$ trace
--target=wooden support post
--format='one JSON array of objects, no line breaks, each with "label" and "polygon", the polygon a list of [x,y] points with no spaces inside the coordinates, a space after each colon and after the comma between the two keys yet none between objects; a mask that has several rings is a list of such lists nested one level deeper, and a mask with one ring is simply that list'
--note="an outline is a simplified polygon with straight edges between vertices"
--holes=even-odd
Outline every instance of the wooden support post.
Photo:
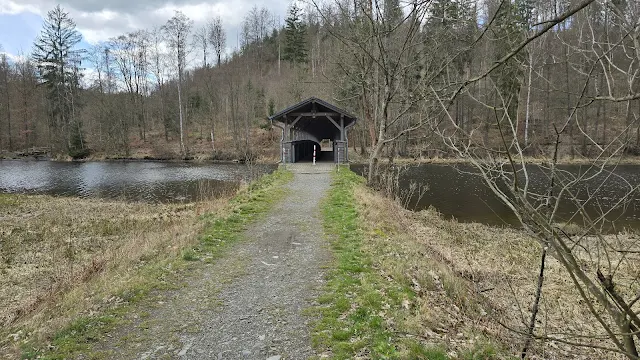
[{"label": "wooden support post", "polygon": [[284,119],[284,129],[285,127],[284,134],[284,141],[290,141],[290,126],[289,126],[287,117],[285,114]]}]

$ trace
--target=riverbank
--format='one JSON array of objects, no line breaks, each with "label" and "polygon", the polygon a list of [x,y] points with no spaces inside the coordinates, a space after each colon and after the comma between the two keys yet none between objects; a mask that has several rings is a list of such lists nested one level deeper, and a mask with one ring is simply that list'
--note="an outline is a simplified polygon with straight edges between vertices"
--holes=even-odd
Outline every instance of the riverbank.
[{"label": "riverbank", "polygon": [[[336,270],[332,272],[318,310],[323,317],[316,327],[316,343],[338,358],[356,358],[365,353],[371,358],[483,359],[510,358],[521,353],[525,338],[518,333],[525,332],[536,288],[541,248],[539,244],[522,232],[514,229],[462,223],[445,219],[432,209],[415,213],[365,187],[362,179],[349,171],[344,171],[336,179],[329,199],[325,205],[325,222],[337,259]],[[599,347],[608,345],[599,327],[591,317],[577,292],[568,281],[567,274],[557,261],[548,258],[545,274],[545,284],[537,331],[540,337],[555,336],[561,341],[536,341],[530,350],[531,358],[584,358],[615,359],[618,355],[595,348],[570,346],[562,341],[579,341]],[[617,270],[623,274],[622,278],[631,282],[637,269],[624,265]],[[586,266],[593,266],[595,260],[582,253],[579,259]]]},{"label": "riverbank", "polygon": [[183,154],[178,139],[174,138],[167,140],[160,134],[148,134],[147,140],[131,139],[128,151],[122,148],[114,148],[110,146],[103,148],[99,147],[95,148],[88,144],[89,148],[77,158],[73,158],[63,151],[56,152],[47,147],[35,147],[10,151],[0,149],[0,160],[16,160],[20,159],[64,161],[179,161],[237,163],[253,162],[269,164],[279,161],[280,157],[278,142],[279,138],[275,131],[254,128],[251,132],[251,147],[237,146],[232,137],[228,136],[220,136],[216,138],[214,148],[208,138],[193,134],[187,135],[187,155]]},{"label": "riverbank", "polygon": [[183,156],[179,154],[157,155],[150,155],[144,152],[127,155],[107,154],[104,153],[92,154],[82,158],[73,158],[67,155],[52,155],[48,152],[36,155],[20,152],[8,152],[0,153],[0,160],[50,161],[63,162],[87,162],[110,161],[125,161],[138,162],[142,161],[161,162],[209,163],[224,164],[242,164],[246,163],[265,164],[275,164],[280,160],[277,156],[273,156],[269,154],[253,156],[237,155],[233,153],[219,152],[201,153],[191,154],[187,156]]},{"label": "riverbank", "polygon": [[[466,164],[470,164],[469,160],[460,158],[452,157],[415,158],[411,157],[395,157],[392,161],[387,157],[382,157],[378,160],[380,164],[387,164],[392,163],[398,165],[408,165],[435,164],[447,165]],[[561,156],[557,162],[560,165],[580,165],[603,164],[602,160],[580,157]],[[606,159],[607,163],[613,165],[640,165],[640,156],[624,155],[625,156]],[[528,164],[547,164],[553,159],[540,157],[524,156],[524,162]],[[350,151],[349,155],[351,163],[368,164],[369,158],[365,156],[364,157],[354,151]],[[508,162],[506,157],[501,161]]]},{"label": "riverbank", "polygon": [[246,223],[265,213],[282,194],[281,186],[291,178],[289,173],[277,171],[240,190],[235,196],[195,203],[163,205],[30,195],[0,195],[0,234],[2,238],[0,293],[0,357],[36,357],[43,352],[61,358],[73,358],[92,341],[120,321],[130,305],[142,301],[153,291],[180,286],[180,274],[189,270],[194,259],[214,256],[237,238]]},{"label": "riverbank", "polygon": [[[76,159],[64,154],[53,155],[43,150],[10,152],[6,151],[0,152],[0,160],[30,160],[68,162],[122,161],[184,162],[197,163],[209,163],[232,164],[244,163],[267,164],[274,164],[280,162],[280,157],[277,153],[277,146],[274,142],[273,146],[266,146],[250,154],[238,154],[234,151],[221,149],[214,151],[201,149],[184,156],[177,151],[158,153],[148,149],[138,149],[127,155],[121,154],[113,154],[101,152],[91,153],[85,157]],[[470,164],[470,160],[452,157],[417,158],[397,157],[390,159],[386,157],[379,158],[379,164],[412,165],[432,164],[445,165]],[[558,159],[557,164],[562,165],[582,165],[603,164],[602,160],[579,157],[564,156]],[[607,158],[606,163],[613,165],[640,165],[640,156],[625,155],[621,157]],[[352,150],[349,154],[351,164],[362,165],[368,165],[369,157],[360,155]],[[546,158],[526,156],[523,161],[528,164],[544,165],[549,163],[551,159]],[[507,162],[506,158],[501,160]]]}]

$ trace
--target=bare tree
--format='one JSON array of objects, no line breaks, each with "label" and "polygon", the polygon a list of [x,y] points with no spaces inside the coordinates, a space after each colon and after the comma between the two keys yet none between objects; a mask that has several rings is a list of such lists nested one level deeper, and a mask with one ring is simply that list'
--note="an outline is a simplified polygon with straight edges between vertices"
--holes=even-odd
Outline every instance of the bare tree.
[{"label": "bare tree", "polygon": [[[564,25],[566,34],[575,26],[581,26],[581,16],[572,17],[570,26],[564,22],[594,2],[587,0],[569,7],[561,14],[541,19],[528,36],[512,46],[500,60],[484,69],[477,75],[468,77],[457,83],[429,85],[430,94],[423,94],[438,102],[446,120],[432,119],[431,127],[451,152],[472,165],[480,179],[517,217],[522,226],[542,247],[540,273],[528,321],[523,329],[510,327],[525,339],[521,358],[526,357],[532,341],[554,342],[612,353],[631,359],[638,359],[638,341],[640,337],[640,321],[638,307],[640,284],[637,278],[624,275],[639,262],[640,243],[632,237],[611,236],[605,233],[606,224],[611,221],[611,214],[629,205],[637,195],[638,186],[616,173],[620,157],[628,146],[628,135],[635,120],[620,128],[609,142],[602,144],[591,138],[579,120],[578,113],[596,101],[627,102],[639,95],[630,86],[624,94],[613,94],[613,79],[634,83],[637,78],[636,64],[640,61],[640,52],[628,51],[633,45],[631,38],[636,31],[633,27],[621,26],[614,42],[582,36],[563,38],[564,44],[585,54],[589,60],[581,62],[579,70],[584,73],[571,84],[575,95],[567,116],[553,127],[555,139],[550,153],[543,153],[544,162],[536,166],[529,165],[525,150],[528,144],[520,139],[519,114],[508,111],[511,99],[493,83],[499,101],[493,103],[476,99],[480,105],[491,109],[492,117],[487,119],[498,132],[498,148],[475,135],[478,128],[463,128],[454,118],[450,106],[471,84],[498,70],[520,52],[528,50],[534,41],[559,24]],[[536,329],[537,317],[544,294],[544,270],[547,253],[565,269],[567,281],[578,295],[596,329]],[[562,168],[558,161],[562,142],[573,142],[572,127],[580,131],[596,150],[596,154],[585,168],[578,172]],[[589,95],[589,86],[596,78],[593,73],[597,67],[601,69],[611,85],[604,95]],[[618,196],[607,204],[601,202],[605,191],[614,182],[622,188]],[[559,224],[567,220],[583,223],[577,234],[569,233]],[[616,2],[604,2],[621,20],[634,16],[624,13]],[[545,180],[542,186],[532,181],[536,174],[542,173]],[[569,216],[561,217],[559,208],[574,209]],[[581,45],[587,38],[590,46]]]},{"label": "bare tree", "polygon": [[245,16],[243,24],[244,43],[250,44],[254,43],[259,44],[270,32],[274,25],[273,17],[267,8],[263,7],[259,9],[255,4],[246,16]]},{"label": "bare tree", "polygon": [[208,26],[204,25],[196,30],[193,36],[194,38],[194,48],[198,48],[202,50],[203,58],[202,67],[207,68],[208,66],[207,59],[209,43],[209,33]]},{"label": "bare tree", "polygon": [[163,37],[163,28],[155,28],[151,33],[151,48],[150,59],[152,72],[155,79],[156,90],[160,101],[160,116],[164,131],[165,141],[169,142],[169,130],[171,127],[167,120],[166,112],[165,85],[167,66],[167,54],[164,53],[162,49]]},{"label": "bare tree", "polygon": [[218,16],[209,21],[208,26],[208,31],[209,41],[215,52],[217,60],[217,66],[219,67],[221,64],[222,55],[224,54],[226,45],[226,34],[223,27],[221,18],[222,17]]},{"label": "bare tree", "polygon": [[136,124],[138,128],[139,137],[144,140],[146,136],[146,117],[145,100],[148,90],[148,62],[149,34],[145,31],[136,31],[118,37],[110,41],[110,46],[125,89],[129,95],[131,104],[131,124]]},{"label": "bare tree", "polygon": [[186,59],[188,51],[188,38],[194,22],[180,11],[176,11],[175,15],[162,27],[166,35],[168,45],[172,53],[172,57],[177,73],[178,80],[177,84],[178,92],[179,119],[180,129],[180,142],[182,155],[186,155],[186,151],[184,139],[184,126],[182,96],[182,88],[183,72],[186,66]]},{"label": "bare tree", "polygon": [[[335,2],[333,9],[327,9],[314,2],[316,10],[320,13],[330,34],[338,40],[338,45],[345,51],[337,51],[344,56],[338,58],[339,77],[346,80],[343,84],[347,93],[356,90],[366,117],[376,134],[372,134],[374,145],[369,160],[368,180],[372,183],[377,171],[377,163],[386,146],[424,125],[423,118],[418,115],[416,123],[403,127],[402,120],[415,109],[420,99],[417,92],[428,78],[420,75],[420,68],[423,68],[426,51],[420,31],[429,11],[429,2],[413,2],[399,16],[389,17],[390,12],[385,12],[381,1],[363,2],[357,1],[352,8],[341,2]],[[336,17],[348,20],[334,23]]]},{"label": "bare tree", "polygon": [[14,65],[16,75],[19,79],[17,88],[19,95],[19,112],[22,113],[22,124],[20,131],[23,138],[23,143],[24,147],[32,147],[37,137],[35,122],[37,108],[36,95],[37,78],[35,66],[25,57],[21,57]]},{"label": "bare tree", "polygon": [[12,124],[11,123],[11,113],[12,113],[10,101],[10,81],[9,81],[11,69],[6,54],[2,53],[0,56],[0,80],[1,90],[0,95],[2,98],[1,105],[2,103],[2,109],[5,113],[6,119],[6,129],[2,132],[6,131],[7,136],[8,140],[8,149],[13,150]]}]

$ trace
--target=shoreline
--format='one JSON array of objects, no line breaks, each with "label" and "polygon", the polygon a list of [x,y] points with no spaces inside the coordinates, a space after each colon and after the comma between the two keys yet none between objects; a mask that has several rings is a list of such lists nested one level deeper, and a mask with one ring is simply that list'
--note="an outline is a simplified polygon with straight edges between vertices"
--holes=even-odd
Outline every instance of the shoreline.
[{"label": "shoreline", "polygon": [[[0,157],[0,161],[26,161],[68,163],[114,162],[145,162],[199,164],[217,164],[230,165],[232,164],[243,165],[248,163],[246,161],[238,160],[218,160],[206,158],[185,158],[187,159],[173,158],[135,157],[98,157],[82,159],[63,159],[52,157],[34,157],[30,156],[20,157]],[[470,164],[469,160],[453,158],[415,159],[399,158],[390,163],[388,159],[380,159],[378,165],[387,165],[391,164],[404,166],[435,165],[448,166]],[[603,164],[605,161],[592,159],[561,159],[556,163],[563,166]],[[640,157],[633,157],[624,159],[611,159],[605,162],[612,166],[617,165],[640,165]],[[273,159],[258,159],[253,163],[256,165],[276,165],[281,162]],[[531,165],[541,165],[548,162],[548,159],[532,158],[525,160],[526,164]],[[352,166],[368,166],[367,159],[358,159],[348,163]]]},{"label": "shoreline", "polygon": [[[601,164],[605,162],[612,165],[640,165],[640,156],[634,157],[617,158],[609,159],[607,161],[592,159],[580,158],[582,159],[574,158],[575,159],[565,158],[559,159],[557,163],[559,165],[584,165]],[[465,159],[453,158],[434,158],[430,159],[424,158],[419,159],[407,158],[395,158],[391,164],[398,165],[447,165],[470,164],[470,161]],[[525,157],[525,163],[537,165],[548,163],[550,159],[543,158]],[[358,158],[358,160],[351,161],[351,165],[368,165],[367,159]],[[377,164],[386,165],[390,164],[389,158],[380,158]],[[508,159],[501,159],[506,162]]]},{"label": "shoreline", "polygon": [[[131,157],[113,158],[110,157],[102,158],[70,159],[61,159],[53,157],[30,157],[0,157],[0,161],[22,161],[70,163],[112,162],[147,162],[170,163],[182,163],[205,164],[232,164],[243,165],[248,162],[237,160],[219,160],[195,158],[188,159],[170,158]],[[271,160],[264,159],[264,160],[259,159],[253,164],[260,165],[277,165],[278,162]]]}]

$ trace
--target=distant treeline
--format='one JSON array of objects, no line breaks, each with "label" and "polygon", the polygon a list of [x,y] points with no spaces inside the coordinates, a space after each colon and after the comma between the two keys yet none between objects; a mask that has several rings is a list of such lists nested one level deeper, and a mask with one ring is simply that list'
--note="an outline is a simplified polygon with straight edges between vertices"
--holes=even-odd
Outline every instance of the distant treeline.
[{"label": "distant treeline", "polygon": [[[269,129],[267,115],[293,102],[312,95],[332,100],[359,116],[359,122],[349,135],[350,145],[373,158],[384,156],[447,156],[450,152],[441,139],[453,123],[497,150],[505,150],[497,122],[508,118],[517,128],[518,140],[530,155],[547,153],[559,130],[565,136],[560,155],[587,156],[613,140],[619,140],[627,153],[640,154],[640,71],[639,8],[634,2],[546,0],[441,0],[401,3],[397,0],[313,1],[305,10],[293,4],[282,26],[268,9],[255,7],[246,15],[238,48],[230,55],[225,54],[228,43],[221,18],[213,18],[203,28],[194,28],[192,21],[179,11],[162,27],[127,33],[83,51],[76,48],[81,37],[72,21],[60,6],[49,12],[31,55],[13,62],[0,58],[0,149],[15,151],[33,147],[49,147],[52,152],[83,156],[91,152],[126,155],[141,147],[184,155],[222,146],[239,154],[267,144],[251,142],[252,134],[260,128]],[[623,137],[616,135],[629,128]]]}]

